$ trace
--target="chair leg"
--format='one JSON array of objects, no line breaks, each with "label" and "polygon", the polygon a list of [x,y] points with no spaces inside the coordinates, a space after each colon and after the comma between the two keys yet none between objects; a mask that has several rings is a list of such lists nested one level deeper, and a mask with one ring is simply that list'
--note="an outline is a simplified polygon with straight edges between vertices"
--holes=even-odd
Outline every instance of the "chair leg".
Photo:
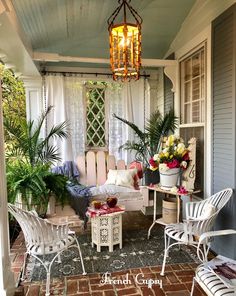
[{"label": "chair leg", "polygon": [[164,276],[166,262],[166,258],[168,255],[168,249],[165,249],[164,253],[164,257],[163,261],[162,268],[160,275],[163,276]]},{"label": "chair leg", "polygon": [[31,254],[34,258],[35,258],[43,265],[45,269],[47,274],[46,285],[46,292],[45,296],[49,296],[50,294],[50,275],[51,267],[56,257],[55,255],[53,259],[50,263],[49,266],[50,267],[47,267],[44,261],[44,257],[43,255],[43,260],[41,260],[38,256]]},{"label": "chair leg", "polygon": [[193,277],[192,287],[191,288],[191,292],[190,296],[194,296],[193,295],[195,284],[195,277]]},{"label": "chair leg", "polygon": [[[170,238],[168,235],[167,238],[168,236],[167,241],[167,245],[165,249],[167,249],[167,257],[169,257],[169,248],[170,242]],[[165,236],[166,236],[166,235],[165,234]]]},{"label": "chair leg", "polygon": [[85,270],[84,265],[82,254],[80,247],[80,245],[76,237],[75,238],[78,248],[81,261],[82,269],[83,273],[81,274],[86,275],[87,274]]},{"label": "chair leg", "polygon": [[203,250],[204,258],[203,258],[206,263],[207,261],[207,259],[210,247],[208,246],[206,245],[208,244],[203,244]]},{"label": "chair leg", "polygon": [[165,248],[164,255],[164,257],[162,265],[162,269],[160,275],[163,276],[164,276],[165,271],[166,259],[168,257],[169,249],[175,245],[179,245],[181,243],[177,242],[174,242],[176,243],[172,243],[172,244],[167,246],[167,248]]},{"label": "chair leg", "polygon": [[55,262],[60,263],[62,262],[61,259],[61,254],[59,254],[57,258],[57,261]]},{"label": "chair leg", "polygon": [[50,294],[50,271],[47,271],[46,287],[46,292],[45,296],[49,296]]},{"label": "chair leg", "polygon": [[24,275],[25,277],[25,273],[26,261],[28,253],[25,253],[24,256],[23,271],[22,269],[21,281],[24,281],[25,280]]},{"label": "chair leg", "polygon": [[165,231],[164,235],[165,247],[164,253],[164,257],[163,261],[162,268],[160,275],[163,276],[164,276],[165,267],[166,261],[166,257],[168,257],[168,250],[170,241],[170,237],[168,235],[168,238]]}]

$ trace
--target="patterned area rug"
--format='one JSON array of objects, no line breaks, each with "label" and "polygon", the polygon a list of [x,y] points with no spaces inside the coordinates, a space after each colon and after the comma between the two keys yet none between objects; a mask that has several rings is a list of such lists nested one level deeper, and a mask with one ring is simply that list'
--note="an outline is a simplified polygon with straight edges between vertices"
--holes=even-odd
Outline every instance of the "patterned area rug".
[{"label": "patterned area rug", "polygon": [[[123,248],[120,250],[118,245],[114,247],[114,252],[109,252],[107,247],[103,247],[100,253],[96,252],[96,247],[92,248],[90,233],[81,235],[78,237],[83,255],[85,267],[87,273],[93,273],[97,272],[101,273],[118,271],[133,268],[161,265],[163,260],[164,241],[162,228],[157,227],[152,230],[152,237],[147,241],[147,231],[142,230],[138,231],[123,231]],[[61,256],[62,263],[54,262],[52,269],[52,277],[60,277],[72,275],[79,275],[82,271],[78,250],[75,247],[63,252]],[[181,250],[177,247],[172,249],[169,254],[168,263],[174,264],[179,263],[197,262],[196,256],[190,252],[190,249],[186,247],[181,247]],[[28,260],[26,272],[26,280],[29,281],[31,280],[36,281],[46,279],[46,273],[44,268],[38,261],[31,257]],[[48,260],[51,255],[47,255],[44,259]]]}]

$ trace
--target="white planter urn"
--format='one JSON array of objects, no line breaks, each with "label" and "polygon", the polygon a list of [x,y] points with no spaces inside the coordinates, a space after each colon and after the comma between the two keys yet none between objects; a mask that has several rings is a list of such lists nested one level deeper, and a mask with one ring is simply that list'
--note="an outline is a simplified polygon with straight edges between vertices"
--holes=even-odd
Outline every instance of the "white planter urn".
[{"label": "white planter urn", "polygon": [[161,188],[165,190],[169,190],[173,187],[176,186],[180,175],[180,168],[172,168],[174,169],[169,169],[165,171],[160,171],[160,182]]}]

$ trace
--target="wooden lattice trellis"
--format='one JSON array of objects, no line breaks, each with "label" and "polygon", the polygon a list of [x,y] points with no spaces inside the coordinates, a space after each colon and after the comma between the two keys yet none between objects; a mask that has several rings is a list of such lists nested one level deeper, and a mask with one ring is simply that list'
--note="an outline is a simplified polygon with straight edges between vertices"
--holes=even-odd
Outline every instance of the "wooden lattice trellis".
[{"label": "wooden lattice trellis", "polygon": [[87,147],[106,147],[106,122],[105,101],[105,86],[95,85],[97,86],[89,85],[86,88],[86,121]]}]

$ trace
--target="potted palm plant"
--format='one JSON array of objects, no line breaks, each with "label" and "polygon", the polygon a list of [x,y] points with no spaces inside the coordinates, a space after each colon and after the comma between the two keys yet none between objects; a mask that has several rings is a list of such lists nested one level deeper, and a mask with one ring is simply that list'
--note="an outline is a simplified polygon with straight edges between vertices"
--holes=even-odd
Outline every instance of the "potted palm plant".
[{"label": "potted palm plant", "polygon": [[4,124],[6,135],[8,138],[8,144],[6,148],[7,179],[9,202],[21,202],[28,209],[35,208],[41,214],[46,211],[50,192],[54,192],[62,202],[66,195],[66,185],[67,179],[60,175],[55,175],[50,172],[50,165],[55,163],[60,160],[58,148],[51,144],[51,140],[54,138],[64,139],[68,136],[67,126],[66,122],[53,126],[46,137],[41,138],[41,135],[44,123],[48,115],[52,109],[51,105],[40,117],[37,122],[24,120],[19,121],[15,121],[10,118],[4,118]]},{"label": "potted palm plant", "polygon": [[143,163],[145,175],[145,181],[146,185],[158,183],[159,175],[157,171],[150,170],[150,165],[149,160],[156,154],[160,151],[163,138],[167,136],[171,132],[173,133],[177,127],[177,122],[178,118],[174,115],[174,111],[171,110],[163,116],[160,114],[159,110],[155,110],[150,116],[146,123],[144,131],[140,130],[138,126],[133,123],[114,114],[113,116],[119,120],[126,124],[134,131],[135,135],[135,141],[128,141],[121,146],[120,149],[124,149],[128,151],[132,151],[135,152],[135,159]]}]

